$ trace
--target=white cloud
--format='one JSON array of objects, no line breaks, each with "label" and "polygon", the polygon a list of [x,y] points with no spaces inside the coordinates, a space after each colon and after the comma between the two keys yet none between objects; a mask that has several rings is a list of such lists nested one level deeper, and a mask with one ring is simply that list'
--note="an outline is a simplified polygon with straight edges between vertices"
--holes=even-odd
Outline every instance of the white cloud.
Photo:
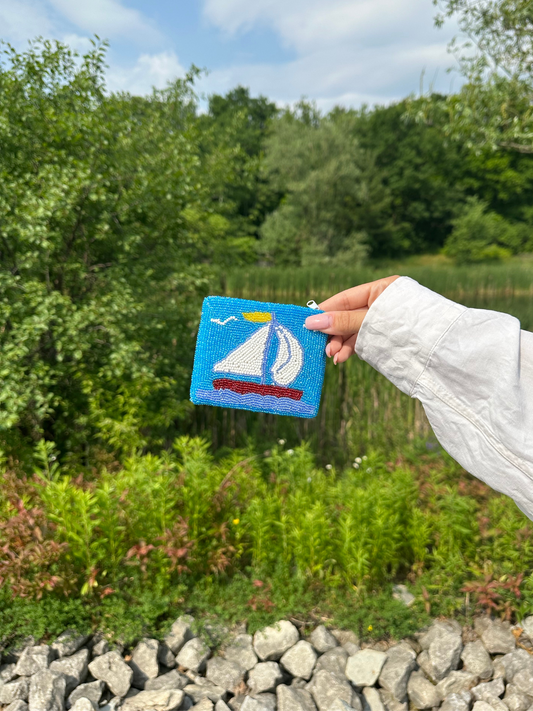
[{"label": "white cloud", "polygon": [[133,66],[128,67],[111,64],[107,74],[107,86],[110,91],[126,91],[132,94],[139,95],[149,94],[153,87],[161,89],[166,87],[168,82],[185,75],[186,71],[180,63],[176,54],[172,50],[155,54],[142,54]]},{"label": "white cloud", "polygon": [[54,25],[43,3],[38,0],[1,0],[0,5],[0,37],[12,43],[17,44],[39,36],[52,36]]}]

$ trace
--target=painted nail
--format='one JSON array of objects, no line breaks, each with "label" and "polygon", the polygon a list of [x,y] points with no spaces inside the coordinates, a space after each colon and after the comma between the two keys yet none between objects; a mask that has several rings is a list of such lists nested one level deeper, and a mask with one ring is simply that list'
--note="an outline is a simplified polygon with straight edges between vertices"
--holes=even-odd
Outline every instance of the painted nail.
[{"label": "painted nail", "polygon": [[328,343],[325,350],[326,352],[327,357],[331,357],[331,345],[332,344]]},{"label": "painted nail", "polygon": [[334,357],[333,361],[334,365],[337,365],[338,361],[338,355],[337,353]]},{"label": "painted nail", "polygon": [[320,314],[307,317],[305,323],[305,327],[310,330],[321,330],[329,328],[332,324],[332,315],[325,313]]}]

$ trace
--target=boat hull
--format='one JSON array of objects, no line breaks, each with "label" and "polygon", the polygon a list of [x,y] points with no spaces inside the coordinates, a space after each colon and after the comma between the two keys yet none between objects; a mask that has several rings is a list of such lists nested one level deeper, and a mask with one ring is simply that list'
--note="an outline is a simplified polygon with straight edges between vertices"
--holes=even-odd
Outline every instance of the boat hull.
[{"label": "boat hull", "polygon": [[303,395],[303,391],[295,389],[271,385],[261,384],[245,381],[241,381],[225,378],[221,378],[213,381],[213,387],[217,390],[230,390],[240,394],[247,394],[252,393],[264,396],[271,396],[279,398],[289,398],[293,400],[299,401]]}]

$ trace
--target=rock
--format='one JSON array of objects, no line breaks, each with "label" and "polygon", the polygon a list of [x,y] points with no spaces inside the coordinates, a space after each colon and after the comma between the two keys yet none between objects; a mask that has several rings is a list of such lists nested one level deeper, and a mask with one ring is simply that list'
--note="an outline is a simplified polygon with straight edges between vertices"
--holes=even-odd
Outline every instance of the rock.
[{"label": "rock", "polygon": [[59,673],[64,674],[66,682],[66,695],[68,695],[79,685],[84,682],[88,672],[89,653],[89,649],[82,649],[73,655],[64,657],[58,660],[53,661],[49,666],[50,670]]},{"label": "rock", "polygon": [[505,686],[502,678],[498,678],[490,682],[485,682],[473,687],[471,690],[475,700],[484,700],[488,702],[490,698],[496,698],[502,696],[505,690]]},{"label": "rock", "polygon": [[439,711],[469,711],[472,697],[470,692],[463,692],[459,693],[450,693],[445,699]]},{"label": "rock", "polygon": [[173,668],[176,663],[174,655],[166,643],[163,642],[159,644],[158,654],[157,659],[159,663],[168,668]]},{"label": "rock", "polygon": [[495,676],[498,668],[503,670],[503,674],[505,681],[512,682],[516,674],[524,669],[533,670],[533,659],[525,649],[518,649],[501,657],[496,661],[494,662],[495,672]]},{"label": "rock", "polygon": [[174,655],[176,655],[188,641],[193,639],[194,635],[190,626],[194,623],[194,617],[187,615],[179,617],[173,624],[169,633],[165,636],[164,641]]},{"label": "rock", "polygon": [[337,640],[340,645],[343,646],[348,643],[353,644],[359,646],[359,639],[355,633],[355,632],[348,630],[341,630],[335,629],[330,632]]},{"label": "rock", "polygon": [[516,640],[512,632],[508,622],[504,622],[498,619],[482,618],[477,618],[474,623],[476,631],[479,635],[485,647],[490,654],[504,654],[511,653],[516,647]]},{"label": "rock", "polygon": [[211,653],[209,648],[200,638],[194,638],[186,642],[176,657],[176,661],[179,665],[196,672],[200,671],[204,668],[205,664]]},{"label": "rock", "polygon": [[214,707],[214,703],[209,700],[210,699],[204,698],[199,703],[194,706],[194,709],[197,709],[197,711],[213,711]]},{"label": "rock", "polygon": [[440,702],[436,687],[420,673],[414,672],[410,676],[407,689],[410,702],[415,709],[429,709],[438,706]]},{"label": "rock", "polygon": [[230,691],[240,684],[244,680],[245,671],[240,665],[235,662],[230,661],[221,657],[216,657],[211,659],[207,663],[207,669],[206,678],[218,686]]},{"label": "rock", "polygon": [[284,653],[298,642],[299,636],[297,628],[289,621],[282,620],[272,626],[270,626],[256,632],[253,639],[253,646],[256,653],[261,661],[279,660]]},{"label": "rock", "polygon": [[348,682],[325,670],[321,669],[314,674],[312,679],[306,687],[311,693],[319,711],[330,711],[330,707],[337,698],[351,705],[354,694],[352,688]]},{"label": "rock", "polygon": [[476,676],[482,680],[490,679],[493,672],[493,665],[490,657],[482,642],[479,640],[472,642],[468,642],[464,647],[461,656],[465,670]]},{"label": "rock", "polygon": [[293,678],[290,685],[293,687],[297,688],[304,689],[307,687],[307,681],[304,679],[296,677],[297,678]]},{"label": "rock", "polygon": [[247,634],[238,634],[232,641],[230,645],[225,648],[224,653],[224,657],[228,660],[239,664],[244,669],[248,671],[256,665],[258,661],[258,657],[254,651],[252,641],[252,636]]},{"label": "rock", "polygon": [[4,711],[28,711],[28,705],[25,700],[19,699],[12,702],[6,707]]},{"label": "rock", "polygon": [[32,675],[30,682],[29,701],[28,703],[29,711],[63,711],[66,685],[66,680],[63,674],[46,669]]},{"label": "rock", "polygon": [[134,696],[126,699],[122,705],[122,711],[147,711],[152,708],[155,711],[176,711],[181,706],[184,696],[183,690],[157,690],[151,691],[143,690]]},{"label": "rock", "polygon": [[470,690],[478,682],[478,678],[469,672],[461,671],[452,671],[449,675],[440,681],[436,686],[439,697],[443,700],[453,693],[459,693]]},{"label": "rock", "polygon": [[283,655],[280,660],[282,667],[294,677],[298,677],[306,680],[310,679],[317,660],[317,655],[312,645],[308,641],[300,640]]},{"label": "rock", "polygon": [[115,651],[110,651],[103,655],[96,657],[89,665],[89,670],[93,677],[98,680],[104,681],[114,695],[121,697],[125,696],[129,689],[133,678],[133,671],[124,661],[119,653]]},{"label": "rock", "polygon": [[419,635],[419,642],[422,649],[428,651],[433,642],[450,635],[461,636],[462,632],[462,629],[458,622],[454,620],[435,620],[427,631]]},{"label": "rock", "polygon": [[93,702],[98,706],[99,703],[103,694],[105,685],[103,681],[97,680],[97,681],[81,684],[69,695],[67,702],[67,708],[70,708],[80,698],[87,698]]},{"label": "rock", "polygon": [[433,678],[433,668],[430,661],[428,651],[424,650],[418,655],[417,660],[418,666],[422,669],[425,674],[431,681],[436,683],[437,680]]},{"label": "rock", "polygon": [[338,646],[339,643],[332,633],[328,631],[324,625],[320,625],[314,629],[309,638],[309,640],[318,653],[324,653]]},{"label": "rock", "polygon": [[[525,666],[514,675],[512,684],[517,687],[517,689],[523,693],[533,697],[533,671],[533,664],[529,667]],[[532,699],[533,704],[533,698]]]},{"label": "rock", "polygon": [[276,711],[277,703],[277,699],[275,694],[271,693],[262,693],[254,696],[253,698],[261,703],[269,709],[269,711]]},{"label": "rock", "polygon": [[30,681],[28,677],[24,677],[7,683],[0,687],[0,704],[6,705],[18,700],[22,700],[27,701],[29,695]]},{"label": "rock", "polygon": [[399,644],[392,647],[387,651],[384,665],[379,676],[379,685],[384,689],[390,692],[398,701],[403,702],[407,696],[407,685],[410,674],[416,668],[416,656],[414,651],[406,645]]},{"label": "rock", "polygon": [[[189,709],[193,708],[194,704],[194,703],[190,697],[184,695],[184,699],[181,706],[180,705],[179,711],[189,711]],[[100,709],[100,711],[105,711],[102,709]]]},{"label": "rock", "polygon": [[525,635],[533,642],[533,616],[529,616],[522,621],[521,626]]},{"label": "rock", "polygon": [[91,700],[85,697],[79,697],[75,703],[72,707],[72,711],[98,711],[98,706]]},{"label": "rock", "polygon": [[173,670],[154,679],[150,679],[145,683],[144,690],[167,690],[184,689],[190,682],[188,677],[173,669]]},{"label": "rock", "polygon": [[371,687],[365,687],[362,692],[363,696],[363,711],[385,711],[379,691],[375,688]]},{"label": "rock", "polygon": [[408,711],[408,706],[407,702],[402,702],[398,701],[394,695],[390,692],[385,689],[380,689],[381,699],[386,710],[387,711]]},{"label": "rock", "polygon": [[105,639],[101,639],[94,644],[92,648],[92,654],[93,658],[98,656],[102,656],[110,651],[109,642]]},{"label": "rock", "polygon": [[331,711],[357,711],[362,711],[362,705],[359,700],[359,707],[352,706],[348,704],[344,701],[337,698],[333,703],[331,707]]},{"label": "rock", "polygon": [[195,703],[197,703],[204,698],[208,698],[215,703],[222,698],[225,699],[227,694],[225,689],[205,680],[205,683],[199,684],[198,683],[185,686],[183,690],[185,694],[192,698]]},{"label": "rock", "polygon": [[15,671],[16,663],[10,663],[6,664],[0,666],[0,685],[7,683],[16,677]]},{"label": "rock", "polygon": [[89,635],[81,635],[73,630],[65,630],[51,645],[51,649],[54,650],[59,658],[72,655],[85,645],[89,639]]},{"label": "rock", "polygon": [[159,673],[159,664],[158,660],[159,646],[159,642],[154,639],[144,639],[137,644],[133,652],[129,665],[133,671],[133,677],[132,684],[140,689],[144,688],[145,682],[151,679],[155,679]]},{"label": "rock", "polygon": [[315,672],[322,669],[345,679],[345,671],[348,658],[348,654],[343,647],[338,647],[325,653],[318,658],[315,668]]},{"label": "rock", "polygon": [[244,701],[240,707],[240,711],[272,711],[272,707],[266,700],[262,699],[256,699],[250,696],[246,696]]},{"label": "rock", "polygon": [[393,592],[392,596],[393,598],[402,602],[408,607],[412,606],[416,599],[414,595],[408,590],[407,586],[400,584],[393,586]]},{"label": "rock", "polygon": [[474,702],[473,711],[494,711],[493,707],[485,701],[482,700]]},{"label": "rock", "polygon": [[231,711],[229,706],[221,699],[215,705],[215,711]]},{"label": "rock", "polygon": [[[532,700],[531,696],[527,695],[513,682],[513,683],[507,685],[504,698],[504,702],[510,711],[527,711],[532,704]],[[533,696],[533,687],[529,686],[529,691]]]},{"label": "rock", "polygon": [[387,659],[387,655],[383,652],[367,648],[359,651],[348,658],[345,671],[345,676],[357,687],[374,686]]},{"label": "rock", "polygon": [[274,692],[276,688],[283,680],[283,675],[277,662],[270,661],[259,663],[249,672],[247,684],[253,695],[265,692]]},{"label": "rock", "polygon": [[276,690],[277,698],[277,711],[316,711],[316,706],[310,692],[304,689],[299,689],[283,685],[279,685]]},{"label": "rock", "polygon": [[432,676],[437,682],[441,680],[452,671],[457,669],[463,648],[462,638],[461,634],[454,630],[451,630],[435,636],[428,649],[429,660],[433,671]]},{"label": "rock", "polygon": [[49,664],[54,658],[55,652],[47,645],[40,645],[36,646],[28,646],[23,650],[13,672],[18,676],[30,676],[38,672],[48,668]]}]

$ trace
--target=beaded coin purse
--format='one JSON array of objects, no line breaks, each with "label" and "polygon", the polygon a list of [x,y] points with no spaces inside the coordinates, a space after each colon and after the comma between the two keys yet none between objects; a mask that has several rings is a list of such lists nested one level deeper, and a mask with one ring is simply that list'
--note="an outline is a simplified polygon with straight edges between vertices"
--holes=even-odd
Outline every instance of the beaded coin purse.
[{"label": "beaded coin purse", "polygon": [[312,308],[223,297],[211,296],[204,299],[195,355],[190,396],[192,403],[242,409],[308,418],[317,416],[324,374],[327,336],[319,332],[307,330],[304,325],[305,319],[318,311],[315,304]]}]

